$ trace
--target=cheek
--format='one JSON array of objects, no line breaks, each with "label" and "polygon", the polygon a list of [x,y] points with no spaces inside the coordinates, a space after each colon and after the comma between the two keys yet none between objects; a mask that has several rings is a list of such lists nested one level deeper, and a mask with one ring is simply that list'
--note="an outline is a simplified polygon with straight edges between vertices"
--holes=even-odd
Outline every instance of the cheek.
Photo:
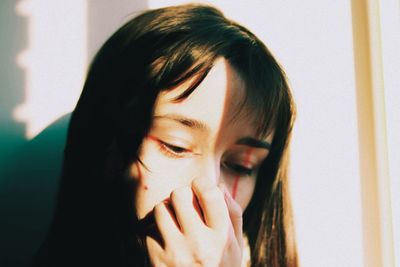
[{"label": "cheek", "polygon": [[147,146],[145,150],[143,149],[147,153],[141,153],[140,158],[143,164],[137,162],[131,165],[130,170],[131,177],[136,180],[137,188],[135,198],[135,205],[138,218],[140,219],[146,216],[153,208],[158,203],[168,198],[173,190],[180,187],[190,185],[191,181],[188,177],[190,177],[186,170],[190,169],[191,162],[186,160],[169,159],[159,153],[155,147],[151,146]]},{"label": "cheek", "polygon": [[256,177],[250,176],[252,177],[246,177],[232,176],[225,179],[223,180],[232,196],[235,200],[241,207],[244,211],[245,209],[248,205],[251,199],[254,192],[256,180]]}]

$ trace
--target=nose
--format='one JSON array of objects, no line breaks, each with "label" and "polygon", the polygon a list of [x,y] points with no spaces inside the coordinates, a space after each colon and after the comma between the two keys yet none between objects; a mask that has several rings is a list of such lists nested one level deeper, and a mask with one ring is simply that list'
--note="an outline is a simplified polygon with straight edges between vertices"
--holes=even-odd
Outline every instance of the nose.
[{"label": "nose", "polygon": [[221,169],[220,163],[220,159],[215,157],[210,157],[212,158],[204,159],[201,163],[197,165],[196,172],[197,170],[195,177],[200,177],[204,179],[209,179],[212,183],[217,184],[221,182],[221,172],[220,167]]}]

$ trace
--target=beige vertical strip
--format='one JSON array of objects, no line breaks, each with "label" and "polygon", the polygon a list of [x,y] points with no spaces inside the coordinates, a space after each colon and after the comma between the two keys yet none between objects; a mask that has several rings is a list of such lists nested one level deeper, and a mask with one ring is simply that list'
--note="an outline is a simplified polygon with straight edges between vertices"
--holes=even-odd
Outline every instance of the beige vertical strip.
[{"label": "beige vertical strip", "polygon": [[380,29],[379,4],[378,0],[352,0],[352,13],[354,44],[355,70],[359,140],[360,164],[363,223],[364,266],[369,267],[394,267],[394,254],[392,228],[392,217],[391,213],[389,180],[385,106],[384,97],[383,71]]}]

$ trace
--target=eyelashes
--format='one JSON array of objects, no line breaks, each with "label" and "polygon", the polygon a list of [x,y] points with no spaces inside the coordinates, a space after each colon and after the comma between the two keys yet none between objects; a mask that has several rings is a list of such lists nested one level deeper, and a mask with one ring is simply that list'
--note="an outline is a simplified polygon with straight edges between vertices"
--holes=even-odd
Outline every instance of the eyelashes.
[{"label": "eyelashes", "polygon": [[250,176],[254,173],[254,169],[246,167],[242,165],[230,162],[224,162],[223,165],[226,168],[234,172],[239,175],[244,176]]},{"label": "eyelashes", "polygon": [[170,144],[162,141],[161,140],[157,140],[157,143],[159,150],[167,156],[173,158],[182,158],[191,153],[193,152],[189,149],[188,149]]},{"label": "eyelashes", "polygon": [[[170,158],[176,159],[180,159],[189,156],[196,154],[190,149],[178,146],[156,139],[153,138],[154,141],[156,141],[157,147],[161,153]],[[255,169],[247,167],[241,164],[229,161],[224,161],[221,165],[222,165],[222,167],[230,172],[232,172],[236,175],[243,176],[250,176],[254,174]]]}]

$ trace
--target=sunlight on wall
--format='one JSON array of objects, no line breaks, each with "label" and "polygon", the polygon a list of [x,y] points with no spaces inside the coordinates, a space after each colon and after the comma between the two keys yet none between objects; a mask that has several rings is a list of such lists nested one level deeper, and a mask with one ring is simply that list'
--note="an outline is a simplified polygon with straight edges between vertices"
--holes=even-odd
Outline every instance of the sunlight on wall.
[{"label": "sunlight on wall", "polygon": [[19,54],[16,60],[18,65],[25,70],[25,102],[14,110],[14,119],[26,123],[26,138],[31,139],[51,123],[66,113],[72,110],[80,93],[86,68],[86,39],[87,33],[86,12],[86,1],[56,1],[34,0],[24,0],[17,3],[16,9],[17,15],[26,16],[28,20],[28,48]]},{"label": "sunlight on wall", "polygon": [[[312,0],[296,2],[268,1],[203,1],[221,8],[225,14],[248,27],[264,41],[285,68],[291,83],[298,107],[298,114],[291,152],[292,196],[294,204],[298,245],[301,266],[333,266],[363,266],[361,209],[357,122],[353,54],[352,26],[350,4],[346,1],[322,1]],[[148,2],[151,8],[183,3],[188,1],[169,1],[153,0]]]}]

